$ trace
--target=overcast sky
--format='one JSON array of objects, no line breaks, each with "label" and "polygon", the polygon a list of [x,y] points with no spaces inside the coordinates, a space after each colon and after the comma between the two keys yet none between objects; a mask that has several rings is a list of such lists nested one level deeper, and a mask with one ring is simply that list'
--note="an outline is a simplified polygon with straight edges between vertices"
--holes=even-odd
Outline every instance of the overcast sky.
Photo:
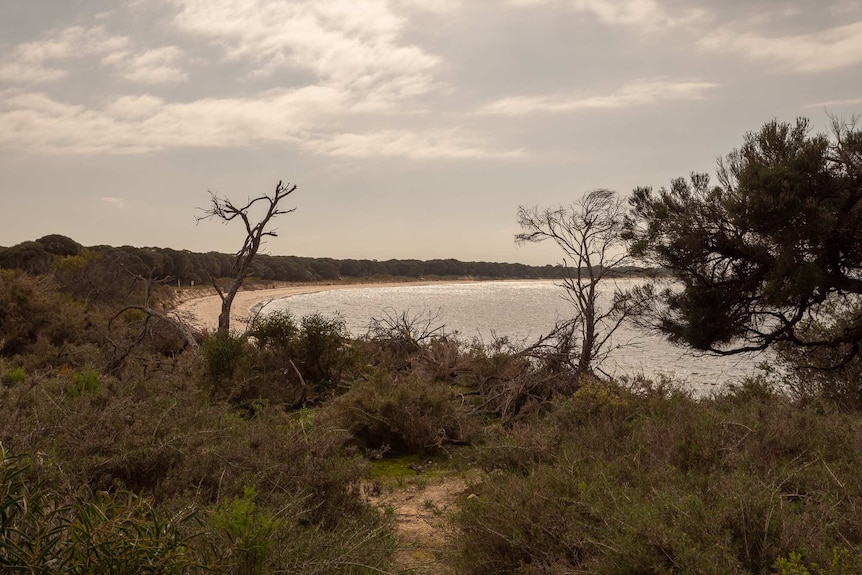
[{"label": "overcast sky", "polygon": [[279,179],[299,184],[289,206],[298,210],[278,220],[279,237],[268,241],[268,253],[341,258],[439,258],[552,264],[559,256],[550,246],[514,246],[517,206],[566,204],[595,188],[611,188],[626,196],[638,185],[662,186],[692,171],[714,172],[716,158],[741,145],[743,136],[773,118],[810,117],[816,130],[826,131],[830,114],[846,117],[862,113],[862,2],[845,0],[130,0],[1,0],[0,5],[0,244],[6,246],[56,232],[86,244],[155,246],[202,251],[234,251],[242,242],[242,230],[213,223],[195,224],[195,208],[207,204],[209,190],[238,200],[273,190]]}]

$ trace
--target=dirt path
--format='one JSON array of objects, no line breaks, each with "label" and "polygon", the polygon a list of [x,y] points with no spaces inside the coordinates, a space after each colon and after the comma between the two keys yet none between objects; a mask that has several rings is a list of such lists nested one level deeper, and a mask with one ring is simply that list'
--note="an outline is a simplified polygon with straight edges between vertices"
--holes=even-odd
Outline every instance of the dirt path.
[{"label": "dirt path", "polygon": [[445,514],[453,510],[457,498],[464,493],[468,486],[467,480],[461,475],[452,474],[432,477],[419,475],[415,478],[405,481],[403,485],[383,488],[381,494],[370,497],[371,503],[383,507],[390,507],[394,510],[399,544],[396,560],[399,567],[411,573],[448,575],[453,573],[444,562],[444,554],[447,544],[444,528]]}]

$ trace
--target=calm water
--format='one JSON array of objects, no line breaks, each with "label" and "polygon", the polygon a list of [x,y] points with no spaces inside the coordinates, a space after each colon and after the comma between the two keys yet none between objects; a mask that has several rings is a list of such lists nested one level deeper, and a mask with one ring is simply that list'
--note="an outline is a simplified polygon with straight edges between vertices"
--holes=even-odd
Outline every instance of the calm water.
[{"label": "calm water", "polygon": [[[386,314],[398,315],[406,311],[412,316],[430,313],[439,316],[434,326],[444,324],[446,334],[456,334],[466,342],[476,338],[488,343],[496,336],[508,336],[512,341],[530,343],[553,327],[557,319],[570,315],[570,304],[560,296],[563,291],[553,281],[484,282],[448,284],[443,283],[420,286],[374,287],[328,291],[291,297],[273,301],[266,308],[265,312],[287,309],[297,318],[316,312],[329,316],[340,315],[353,335],[366,334],[371,318]],[[685,382],[698,392],[707,392],[754,373],[757,365],[765,357],[717,357],[697,355],[670,344],[660,337],[624,326],[615,335],[615,343],[627,345],[613,351],[600,368],[614,375],[666,375]],[[623,289],[632,286],[636,280],[618,280],[616,285]],[[613,284],[607,283],[607,289],[612,291]]]}]

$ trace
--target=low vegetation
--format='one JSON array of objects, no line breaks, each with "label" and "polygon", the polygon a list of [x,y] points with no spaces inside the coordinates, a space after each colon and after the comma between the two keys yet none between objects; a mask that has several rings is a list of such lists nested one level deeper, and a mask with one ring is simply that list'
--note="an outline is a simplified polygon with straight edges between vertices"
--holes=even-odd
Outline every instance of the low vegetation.
[{"label": "low vegetation", "polygon": [[[601,381],[583,376],[536,350],[516,350],[501,340],[488,347],[452,340],[427,318],[389,317],[364,338],[350,339],[338,319],[277,314],[253,320],[246,331],[203,335],[200,354],[188,353],[175,331],[155,323],[141,333],[142,315],[128,311],[107,330],[116,305],[74,297],[51,277],[0,271],[0,532],[0,568],[30,573],[398,573],[404,566],[393,510],[371,504],[383,461],[420,481],[427,469],[475,470],[461,498],[433,516],[449,540],[425,572],[482,573],[656,573],[849,574],[862,568],[862,423],[853,394],[846,402],[839,386],[825,386],[821,395],[813,382],[795,394],[779,393],[768,377],[746,382],[720,396],[697,400],[669,384]],[[117,349],[131,350],[116,370]],[[414,483],[386,481],[383,490]]]}]

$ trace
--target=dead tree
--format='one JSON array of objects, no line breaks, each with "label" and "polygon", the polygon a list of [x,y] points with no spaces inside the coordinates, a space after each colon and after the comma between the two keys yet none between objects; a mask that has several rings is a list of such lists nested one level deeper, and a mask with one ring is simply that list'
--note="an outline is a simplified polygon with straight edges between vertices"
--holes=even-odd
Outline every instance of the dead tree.
[{"label": "dead tree", "polygon": [[[114,355],[106,370],[110,373],[117,374],[122,369],[130,355],[144,340],[149,330],[150,320],[158,320],[172,327],[184,340],[184,348],[189,349],[193,353],[198,353],[200,347],[197,341],[193,330],[180,315],[175,312],[165,312],[157,309],[150,303],[154,284],[171,282],[171,278],[165,278],[159,281],[155,280],[155,270],[149,268],[147,276],[133,273],[122,266],[134,279],[135,283],[142,282],[145,290],[143,304],[139,305],[135,304],[126,305],[115,314],[109,321],[107,327],[108,336],[107,340],[114,349]],[[143,324],[139,333],[131,343],[122,343],[114,340],[111,335],[114,322],[129,310],[136,310],[145,314]]]},{"label": "dead tree", "polygon": [[[611,304],[603,308],[599,303],[599,285],[627,261],[628,255],[621,237],[624,215],[622,203],[613,191],[599,189],[586,194],[582,199],[570,205],[553,208],[519,207],[518,222],[523,231],[515,236],[516,244],[553,240],[564,252],[562,287],[575,312],[574,317],[557,326],[554,332],[563,337],[556,345],[567,355],[567,360],[578,373],[592,373],[595,365],[608,353],[611,337],[631,311],[630,300],[625,294],[616,293]],[[572,341],[575,336],[581,341]]]},{"label": "dead tree", "polygon": [[[272,219],[279,215],[293,212],[296,208],[284,210],[279,208],[279,203],[296,189],[297,185],[285,184],[279,181],[273,194],[265,194],[249,200],[243,205],[237,205],[227,198],[221,197],[210,191],[211,201],[209,208],[199,208],[204,214],[195,217],[197,221],[216,219],[227,224],[238,218],[245,225],[246,236],[242,247],[236,254],[231,273],[232,278],[227,290],[223,290],[210,274],[210,279],[222,302],[218,325],[218,331],[229,331],[231,309],[233,301],[245,278],[250,275],[252,263],[261,246],[264,237],[277,237],[276,231],[266,229]],[[264,211],[257,223],[253,223],[252,209],[262,207]]]}]

